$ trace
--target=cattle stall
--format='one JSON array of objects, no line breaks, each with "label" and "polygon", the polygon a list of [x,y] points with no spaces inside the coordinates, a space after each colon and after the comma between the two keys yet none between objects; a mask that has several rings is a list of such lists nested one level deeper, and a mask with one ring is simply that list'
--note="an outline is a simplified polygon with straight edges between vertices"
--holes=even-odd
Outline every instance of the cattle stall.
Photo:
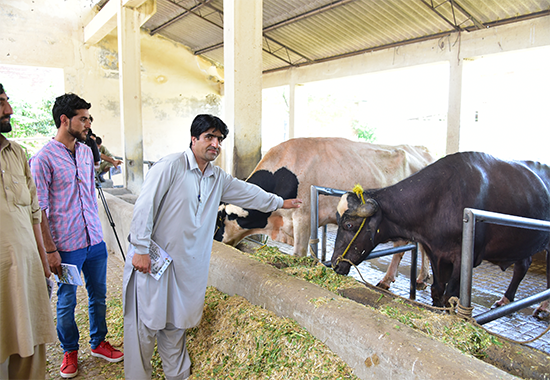
[{"label": "cattle stall", "polygon": [[[512,305],[513,310],[501,315],[509,307],[491,310],[491,306],[497,295],[503,293],[502,283],[506,283],[511,275],[511,269],[503,273],[496,265],[486,262],[477,267],[473,276],[475,283],[469,282],[472,287],[470,291],[471,305],[481,312],[475,318],[482,322],[488,330],[516,340],[523,340],[537,336],[541,332],[545,330],[548,324],[547,320],[538,320],[531,315],[532,311],[527,307],[550,297],[546,288],[546,256],[537,255],[534,260],[518,292],[519,300]],[[334,196],[341,196],[345,191],[321,187],[312,186],[311,193],[312,200],[311,219],[312,230],[310,244],[311,250],[319,257],[326,258],[326,250],[330,250],[335,238],[335,231],[327,230],[326,226],[318,229],[317,212],[314,205],[318,202],[319,195]],[[391,258],[383,258],[365,261],[349,274],[359,280],[363,277],[370,283],[376,283],[383,274]],[[400,296],[406,296],[410,286],[412,276],[405,279],[401,275],[392,286],[391,291]],[[547,334],[537,341],[527,344],[550,354],[550,338]],[[431,299],[428,290],[421,290],[418,299],[422,303],[431,304]],[[402,262],[402,267],[414,266],[407,255]],[[323,243],[322,252],[318,253],[319,234],[322,234]],[[498,313],[498,318],[504,317],[498,320],[493,320],[492,315]],[[487,316],[492,319],[486,321]]]},{"label": "cattle stall", "polygon": [[[471,317],[472,310],[471,305],[472,280],[474,257],[474,245],[475,229],[476,223],[488,223],[514,227],[550,231],[550,222],[514,216],[474,209],[464,208],[461,274],[460,299],[461,304],[464,309],[469,311],[467,316]],[[482,324],[489,322],[534,304],[541,302],[550,298],[550,290],[547,290],[533,295],[525,299],[513,302],[509,304],[487,312],[478,315],[474,317],[477,323]]]}]

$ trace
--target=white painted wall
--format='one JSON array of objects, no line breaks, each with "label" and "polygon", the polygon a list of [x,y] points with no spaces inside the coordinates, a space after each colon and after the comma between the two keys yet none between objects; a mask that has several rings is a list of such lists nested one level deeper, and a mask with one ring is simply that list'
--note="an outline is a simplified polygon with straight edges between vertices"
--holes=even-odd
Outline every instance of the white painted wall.
[{"label": "white painted wall", "polygon": [[[63,70],[64,91],[75,93],[92,103],[91,113],[94,117],[93,131],[104,139],[106,145],[113,154],[122,155],[122,138],[120,130],[119,93],[116,31],[94,46],[83,45],[83,28],[97,13],[90,0],[36,0],[32,1],[2,0],[0,11],[0,64],[40,67],[58,68]],[[144,159],[155,161],[167,154],[184,150],[190,143],[189,129],[192,119],[199,113],[223,114],[220,82],[223,78],[223,70],[203,59],[195,56],[185,47],[159,36],[152,36],[142,31],[141,40],[142,61],[141,65],[144,141]],[[34,89],[28,88],[30,94]]]}]

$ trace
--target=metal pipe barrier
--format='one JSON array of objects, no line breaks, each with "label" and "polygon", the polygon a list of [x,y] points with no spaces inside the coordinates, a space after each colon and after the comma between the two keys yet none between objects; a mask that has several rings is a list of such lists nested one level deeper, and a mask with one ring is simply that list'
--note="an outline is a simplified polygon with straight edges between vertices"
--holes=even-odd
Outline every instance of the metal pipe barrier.
[{"label": "metal pipe barrier", "polygon": [[543,301],[550,298],[550,289],[547,290],[528,297],[524,299],[513,302],[507,305],[502,306],[477,315],[474,318],[477,323],[481,325],[492,321],[532,305]]},{"label": "metal pipe barrier", "polygon": [[[143,164],[148,166],[148,170],[149,169],[153,166],[153,164],[156,162],[152,161],[145,160],[144,159]],[[118,160],[123,160],[123,157],[118,156],[114,156],[112,157]]]},{"label": "metal pipe barrier", "polygon": [[408,251],[411,250],[411,259],[410,282],[410,299],[415,300],[416,298],[416,282],[417,272],[418,250],[418,243],[414,243],[408,245],[386,249],[384,250],[372,251],[366,259],[369,260]]},{"label": "metal pipe barrier", "polygon": [[[513,227],[523,228],[537,230],[550,231],[550,222],[539,220],[503,214],[481,210],[465,208],[463,215],[463,234],[461,258],[460,297],[460,305],[466,309],[470,309],[469,313],[471,318],[471,296],[473,272],[474,254],[475,226],[477,222],[481,222]],[[550,298],[550,293],[548,290],[522,300],[513,302],[509,304],[476,316],[473,318],[480,324],[486,323],[546,299]]]},{"label": "metal pipe barrier", "polygon": [[[311,222],[310,243],[309,244],[314,256],[319,259],[318,250],[318,246],[319,240],[318,236],[319,222],[319,194],[331,196],[343,196],[347,191],[311,185],[311,204],[310,208]],[[410,294],[410,299],[416,299],[416,282],[417,272],[418,250],[418,243],[410,244],[409,245],[371,252],[367,260],[368,260],[411,250]],[[326,259],[326,234],[327,230],[325,225],[322,231],[323,235],[322,239],[322,258],[320,259],[323,263]]]},{"label": "metal pipe barrier", "polygon": [[[311,209],[310,216],[311,227],[309,244],[314,256],[319,259],[318,250],[318,246],[319,238],[318,240],[319,218],[319,194],[331,196],[343,196],[347,191],[311,185],[310,194],[311,203],[310,208]],[[321,261],[326,261],[326,227],[323,230],[323,242],[324,240]]]}]

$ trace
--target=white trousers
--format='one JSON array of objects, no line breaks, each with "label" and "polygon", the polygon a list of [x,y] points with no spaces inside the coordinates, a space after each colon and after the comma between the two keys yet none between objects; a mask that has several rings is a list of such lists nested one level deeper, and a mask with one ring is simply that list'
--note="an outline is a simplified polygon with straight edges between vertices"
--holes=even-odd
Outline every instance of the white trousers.
[{"label": "white trousers", "polygon": [[165,376],[167,380],[185,380],[191,375],[191,361],[187,352],[185,330],[176,328],[169,323],[163,330],[152,330],[142,323],[139,317],[137,305],[137,290],[135,282],[135,276],[132,274],[127,287],[125,304],[124,321],[124,362],[125,378],[133,380],[151,380],[152,370],[151,361],[156,340],[157,348],[161,358]]}]

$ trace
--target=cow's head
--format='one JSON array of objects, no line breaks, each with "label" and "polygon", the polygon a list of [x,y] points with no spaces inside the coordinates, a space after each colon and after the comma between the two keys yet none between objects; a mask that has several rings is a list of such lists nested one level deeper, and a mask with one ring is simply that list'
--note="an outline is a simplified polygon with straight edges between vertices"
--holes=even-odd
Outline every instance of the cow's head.
[{"label": "cow's head", "polygon": [[349,192],[342,196],[337,209],[337,216],[338,228],[333,255],[331,260],[333,269],[339,274],[346,275],[349,273],[351,265],[347,260],[357,265],[367,258],[367,257],[376,245],[375,238],[382,216],[377,202],[365,194],[363,199],[355,193]]},{"label": "cow's head", "polygon": [[[254,234],[265,233],[269,223],[269,218],[273,213],[266,213],[251,209],[245,209],[235,205],[227,204],[221,204],[219,210],[214,239],[222,242],[226,244],[235,246],[245,237]],[[274,193],[285,199],[297,198],[298,188],[298,181],[296,175],[285,167],[283,167],[272,173],[266,170],[259,170],[253,173],[246,181],[257,185],[268,192]]]}]

